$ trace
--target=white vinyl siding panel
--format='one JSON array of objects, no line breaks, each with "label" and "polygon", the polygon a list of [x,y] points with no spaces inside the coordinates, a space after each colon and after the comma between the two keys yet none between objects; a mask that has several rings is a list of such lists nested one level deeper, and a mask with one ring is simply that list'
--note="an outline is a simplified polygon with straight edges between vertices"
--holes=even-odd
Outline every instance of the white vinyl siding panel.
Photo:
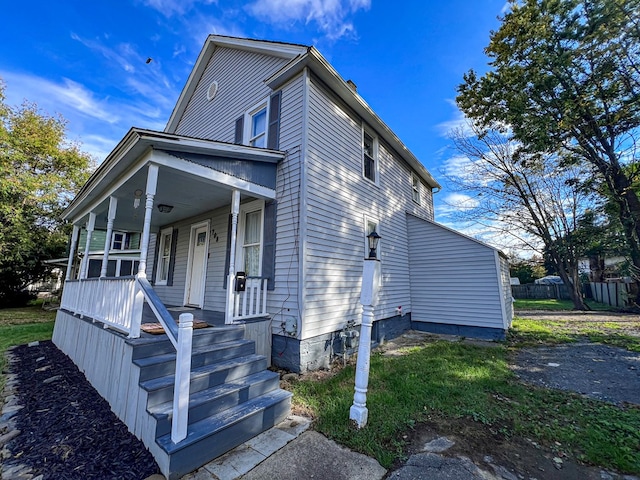
[{"label": "white vinyl siding panel", "polygon": [[496,264],[496,251],[492,248],[431,222],[407,214],[407,226],[410,248],[410,264],[412,321],[438,323],[503,329],[502,296],[499,280],[500,271]]},{"label": "white vinyl siding panel", "polygon": [[502,255],[499,255],[496,251],[500,268],[501,284],[504,306],[505,317],[503,320],[503,324],[505,329],[510,327],[513,319],[513,299],[510,281],[510,272],[508,259]]},{"label": "white vinyl siding panel", "polygon": [[[264,79],[270,76],[287,63],[286,59],[230,48],[218,47],[214,52],[187,105],[174,133],[189,136],[226,142],[234,142],[235,132],[235,120],[248,109],[267,98],[273,92],[264,83]],[[209,102],[207,98],[207,91],[213,81],[217,81],[218,89],[215,98]]]},{"label": "white vinyl siding panel", "polygon": [[362,308],[359,302],[361,286],[365,236],[364,215],[379,221],[381,236],[382,286],[379,303],[375,309],[375,319],[389,318],[396,315],[396,308],[401,305],[405,311],[410,311],[410,297],[408,253],[408,242],[406,236],[406,210],[428,218],[434,217],[430,195],[425,195],[422,206],[412,202],[411,169],[382,142],[378,145],[379,184],[375,185],[362,176],[362,122],[336,101],[313,77],[310,86],[309,125],[307,153],[307,226],[305,314],[302,339],[338,330],[350,319],[360,323]]}]

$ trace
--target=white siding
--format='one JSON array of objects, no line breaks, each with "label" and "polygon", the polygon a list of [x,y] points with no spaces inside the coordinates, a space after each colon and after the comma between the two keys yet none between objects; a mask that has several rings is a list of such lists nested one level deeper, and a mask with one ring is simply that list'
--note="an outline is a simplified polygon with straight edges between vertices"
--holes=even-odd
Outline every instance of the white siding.
[{"label": "white siding", "polygon": [[376,320],[394,316],[396,307],[402,306],[406,311],[410,310],[410,291],[408,273],[408,246],[405,215],[407,211],[430,218],[433,214],[431,191],[424,185],[421,206],[412,202],[411,169],[381,142],[379,150],[379,187],[362,177],[361,119],[352,117],[349,110],[336,100],[312,77],[309,95],[309,124],[307,154],[307,230],[305,310],[302,339],[338,330],[349,320],[361,321],[361,306],[359,302],[363,258],[365,254],[365,215],[379,221],[381,237],[382,287],[379,305],[375,309]]},{"label": "white siding", "polygon": [[[268,97],[272,91],[264,83],[265,79],[274,73],[286,63],[285,59],[234,49],[218,47],[214,52],[178,124],[174,133],[189,136],[226,142],[234,142],[235,120],[247,110]],[[213,81],[218,81],[218,92],[212,101],[207,100],[207,90]]]},{"label": "white siding", "polygon": [[411,262],[410,267],[412,310],[412,321],[417,321],[504,329],[502,309],[502,292],[500,288],[499,276],[501,272],[496,264],[496,250],[434,223],[407,214],[407,226],[409,241]]},{"label": "white siding", "polygon": [[504,328],[506,329],[510,327],[513,319],[513,299],[510,281],[510,277],[509,262],[507,258],[497,252],[500,269],[501,286],[504,305],[504,311],[505,315],[503,321]]}]

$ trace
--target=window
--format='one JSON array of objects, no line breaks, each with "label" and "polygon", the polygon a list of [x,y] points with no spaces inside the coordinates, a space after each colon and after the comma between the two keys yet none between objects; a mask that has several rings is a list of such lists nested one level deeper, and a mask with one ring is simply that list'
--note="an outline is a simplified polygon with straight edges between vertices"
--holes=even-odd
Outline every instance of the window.
[{"label": "window", "polygon": [[252,202],[241,208],[241,212],[239,224],[239,246],[238,271],[244,271],[248,277],[260,277],[262,273],[263,219],[263,201]]},{"label": "window", "polygon": [[377,163],[378,151],[378,145],[377,138],[371,135],[367,131],[363,131],[363,173],[364,177],[373,182],[378,183],[377,172],[378,167]]},{"label": "window", "polygon": [[165,229],[160,232],[157,269],[156,284],[162,285],[166,285],[168,279],[171,251],[172,236],[173,232],[172,229]]},{"label": "window", "polygon": [[251,146],[265,148],[267,145],[267,108],[265,104],[252,111],[249,115],[249,125],[248,144]]},{"label": "window", "polygon": [[127,233],[121,232],[113,232],[112,236],[112,240],[111,249],[114,250],[125,250],[129,248],[129,237]]},{"label": "window", "polygon": [[[369,258],[369,252],[370,252],[368,239],[367,236],[374,231],[381,235],[378,221],[374,219],[365,216],[365,258]],[[377,258],[380,259],[381,257],[380,253],[381,251],[381,240],[378,244],[376,251]]]},{"label": "window", "polygon": [[412,196],[413,202],[417,203],[416,204],[420,205],[421,201],[420,200],[420,181],[418,177],[414,174],[413,173],[411,177],[412,183]]}]

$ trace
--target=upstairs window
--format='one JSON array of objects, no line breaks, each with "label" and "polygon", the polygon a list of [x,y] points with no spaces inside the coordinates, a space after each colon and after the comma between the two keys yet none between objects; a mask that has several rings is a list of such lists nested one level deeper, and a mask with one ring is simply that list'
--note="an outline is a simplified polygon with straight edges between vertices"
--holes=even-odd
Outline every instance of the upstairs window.
[{"label": "upstairs window", "polygon": [[364,131],[363,136],[363,174],[365,178],[377,184],[378,182],[377,176],[378,164],[378,145],[377,138]]},{"label": "upstairs window", "polygon": [[414,174],[413,173],[411,177],[412,185],[412,196],[413,202],[419,205],[421,204],[420,197],[420,181],[418,177]]},{"label": "upstairs window", "polygon": [[130,237],[127,233],[121,232],[113,232],[112,236],[112,240],[111,249],[114,250],[125,250],[129,249]]},{"label": "upstairs window", "polygon": [[249,114],[249,122],[248,144],[251,146],[265,148],[267,144],[266,142],[267,138],[267,108],[266,104]]}]

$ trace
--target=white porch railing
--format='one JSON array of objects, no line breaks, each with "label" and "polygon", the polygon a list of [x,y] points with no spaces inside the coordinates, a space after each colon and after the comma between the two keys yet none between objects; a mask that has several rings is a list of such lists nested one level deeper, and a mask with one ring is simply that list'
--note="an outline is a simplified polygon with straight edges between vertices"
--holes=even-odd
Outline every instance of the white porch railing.
[{"label": "white porch railing", "polygon": [[232,318],[234,321],[267,316],[267,278],[250,277],[246,279],[246,286],[245,291],[237,292],[233,292],[233,314]]},{"label": "white porch railing", "polygon": [[130,277],[96,278],[66,281],[60,307],[81,317],[88,317],[105,325],[125,333],[132,337],[139,337],[143,301],[145,300],[165,331],[176,350],[176,365],[171,436],[172,442],[178,443],[187,436],[192,346],[193,314],[182,314],[177,324],[145,277]]},{"label": "white porch railing", "polygon": [[131,334],[134,315],[134,303],[136,287],[134,276],[112,278],[93,278],[78,280],[66,280],[61,301],[61,308],[84,317],[89,317],[94,320],[102,323],[106,326],[127,334]]}]

